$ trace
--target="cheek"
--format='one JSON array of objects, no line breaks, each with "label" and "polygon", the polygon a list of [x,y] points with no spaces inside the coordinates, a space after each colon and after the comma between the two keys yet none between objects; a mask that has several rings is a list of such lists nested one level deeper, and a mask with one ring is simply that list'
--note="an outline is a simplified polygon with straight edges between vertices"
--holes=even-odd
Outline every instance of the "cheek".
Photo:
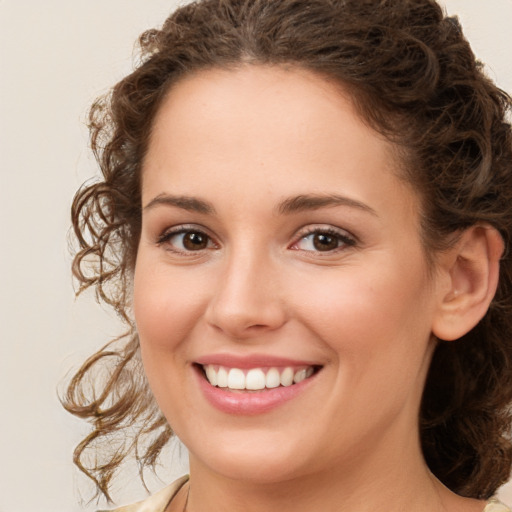
[{"label": "cheek", "polygon": [[[306,322],[343,360],[349,359],[367,367],[369,360],[399,358],[404,356],[404,352],[418,351],[418,344],[423,345],[428,341],[430,333],[431,311],[428,288],[428,279],[422,267],[408,268],[398,261],[393,264],[388,261],[376,261],[375,265],[343,270],[343,274],[322,279],[308,279],[303,276],[302,288],[308,292],[302,294],[303,299],[297,306]],[[378,271],[384,267],[386,272]]]},{"label": "cheek", "polygon": [[[338,390],[328,402],[332,410],[340,410],[338,420],[343,423],[347,417],[364,418],[363,422],[370,427],[379,418],[392,418],[408,403],[415,404],[419,401],[430,359],[430,320],[428,282],[422,272],[405,272],[398,266],[388,266],[385,273],[371,272],[368,267],[364,273],[355,270],[341,279],[332,280],[328,287],[310,282],[309,309],[302,311],[304,320],[320,340],[329,347],[334,364],[336,384],[333,388]],[[361,404],[365,404],[365,409],[361,412]]]},{"label": "cheek", "polygon": [[134,277],[134,314],[138,332],[140,337],[142,351],[148,351],[163,352],[177,346],[191,331],[201,315],[205,300],[197,286],[193,286],[187,273],[177,273],[164,266],[147,262],[141,257],[138,261]]},{"label": "cheek", "polygon": [[142,360],[146,375],[154,396],[161,409],[174,429],[180,426],[179,418],[186,418],[190,413],[190,402],[184,399],[184,383],[186,378],[187,344],[202,313],[204,299],[190,281],[190,275],[174,272],[166,265],[159,265],[154,261],[141,255],[138,259],[134,277],[133,307],[137,330],[139,335]]}]

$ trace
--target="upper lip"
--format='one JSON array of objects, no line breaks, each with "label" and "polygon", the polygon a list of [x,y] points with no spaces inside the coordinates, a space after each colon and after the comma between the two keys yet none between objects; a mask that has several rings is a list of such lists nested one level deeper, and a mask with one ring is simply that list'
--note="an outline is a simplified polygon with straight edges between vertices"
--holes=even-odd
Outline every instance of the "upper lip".
[{"label": "upper lip", "polygon": [[291,367],[314,366],[322,366],[317,362],[306,360],[300,360],[263,354],[241,355],[219,353],[199,357],[194,362],[200,365],[217,365],[232,368],[246,369],[264,367]]}]

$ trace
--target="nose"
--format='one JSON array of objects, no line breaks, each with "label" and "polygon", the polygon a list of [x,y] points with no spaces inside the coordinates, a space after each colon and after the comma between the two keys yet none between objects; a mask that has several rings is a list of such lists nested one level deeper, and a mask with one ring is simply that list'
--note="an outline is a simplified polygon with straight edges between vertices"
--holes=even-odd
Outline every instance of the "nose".
[{"label": "nose", "polygon": [[234,339],[246,340],[280,328],[287,320],[287,314],[281,292],[282,288],[279,282],[279,269],[267,258],[252,254],[233,254],[225,264],[216,281],[217,285],[205,312],[206,321],[217,330]]}]

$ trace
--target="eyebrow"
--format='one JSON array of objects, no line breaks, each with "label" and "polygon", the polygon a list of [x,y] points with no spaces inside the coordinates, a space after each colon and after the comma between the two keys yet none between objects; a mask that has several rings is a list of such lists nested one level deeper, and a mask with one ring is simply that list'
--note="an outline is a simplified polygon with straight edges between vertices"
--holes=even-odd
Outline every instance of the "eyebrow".
[{"label": "eyebrow", "polygon": [[[328,195],[318,194],[303,194],[288,198],[279,203],[276,209],[279,214],[283,215],[287,215],[299,212],[337,206],[346,206],[358,209],[369,213],[376,216],[378,215],[371,207],[357,200],[343,196],[332,194]],[[216,212],[212,204],[204,200],[189,196],[179,196],[162,193],[151,200],[143,209],[148,210],[156,206],[161,205],[177,207],[189,211],[196,212],[201,214],[214,215]]]},{"label": "eyebrow", "polygon": [[358,209],[369,213],[377,217],[376,211],[366,204],[354,199],[334,194],[325,195],[321,194],[307,194],[305,195],[300,195],[286,199],[278,205],[277,210],[279,214],[290,214],[305,211],[337,206],[346,206]]},{"label": "eyebrow", "polygon": [[215,209],[211,203],[200,199],[188,196],[178,196],[162,193],[151,200],[144,208],[144,210],[148,210],[158,205],[164,205],[177,207],[189,211],[205,214],[215,214]]}]

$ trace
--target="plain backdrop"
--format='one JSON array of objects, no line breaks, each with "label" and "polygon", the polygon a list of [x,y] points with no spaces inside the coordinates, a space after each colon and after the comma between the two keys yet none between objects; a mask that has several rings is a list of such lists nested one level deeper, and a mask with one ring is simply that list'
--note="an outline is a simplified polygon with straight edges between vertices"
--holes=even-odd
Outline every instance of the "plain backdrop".
[{"label": "plain backdrop", "polygon": [[[0,393],[0,512],[74,512],[95,510],[96,504],[82,505],[80,499],[90,497],[91,487],[71,464],[72,448],[87,430],[86,426],[63,410],[58,400],[57,389],[62,389],[65,375],[94,350],[119,332],[120,326],[112,315],[98,307],[91,293],[75,301],[70,272],[70,255],[68,250],[69,210],[73,193],[83,181],[95,175],[96,168],[88,149],[87,133],[84,122],[88,108],[94,98],[105,91],[131,69],[134,41],[144,29],[160,24],[178,2],[171,0],[0,0]],[[512,92],[511,46],[512,0],[446,0],[448,13],[457,13],[478,57],[488,64],[489,75],[505,90]],[[133,475],[127,474],[118,482],[116,495],[121,503],[144,497],[144,490],[136,484]],[[177,459],[177,449],[167,455],[170,469],[161,469],[162,483],[154,478],[150,483],[152,491],[184,470]],[[501,495],[512,503],[512,492],[505,487]]]}]

